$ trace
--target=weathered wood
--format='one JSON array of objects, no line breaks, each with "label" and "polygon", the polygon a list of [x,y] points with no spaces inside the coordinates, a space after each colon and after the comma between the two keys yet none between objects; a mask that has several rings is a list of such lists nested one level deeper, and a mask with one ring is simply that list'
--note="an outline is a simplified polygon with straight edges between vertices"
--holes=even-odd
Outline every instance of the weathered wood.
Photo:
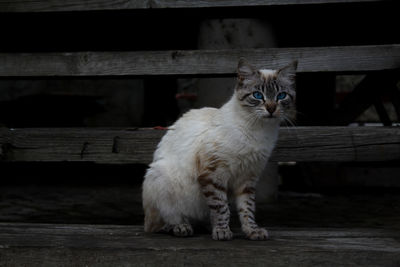
[{"label": "weathered wood", "polygon": [[249,1],[239,0],[204,0],[200,1],[180,0],[130,0],[126,1],[118,0],[92,0],[88,1],[76,0],[62,1],[64,0],[40,0],[34,1],[16,0],[12,1],[8,0],[0,0],[0,12],[52,12],[75,11],[109,10],[147,9],[189,8],[204,8],[227,7],[255,7],[281,5],[321,4],[354,3],[383,2],[390,2],[390,0],[253,0]]},{"label": "weathered wood", "polygon": [[236,71],[237,62],[240,57],[245,57],[258,68],[279,68],[295,60],[299,61],[298,72],[324,72],[367,71],[384,70],[400,68],[400,44],[387,45],[326,47],[279,48],[257,49],[214,50],[168,51],[106,52],[49,53],[0,53],[0,76],[6,77],[21,76],[115,76],[138,75],[233,75]]},{"label": "weathered wood", "polygon": [[367,229],[318,229],[308,228],[284,229],[276,228],[270,229],[271,235],[271,240],[264,242],[257,242],[244,240],[242,235],[235,235],[234,241],[224,242],[214,242],[209,235],[197,235],[191,238],[179,238],[157,234],[144,234],[141,226],[56,225],[46,224],[13,224],[1,223],[0,228],[0,265],[11,266],[93,266],[117,265],[122,266],[234,266],[295,266],[299,265],[310,266],[317,264],[321,266],[340,266],[344,265],[355,266],[396,266],[400,261],[400,251],[399,232],[389,230]]},{"label": "weathered wood", "polygon": [[127,129],[123,130],[111,129],[69,129],[53,128],[47,129],[40,128],[36,129],[17,129],[0,131],[6,135],[1,134],[0,141],[2,144],[2,156],[4,160],[19,161],[90,161],[102,163],[148,163],[151,161],[153,152],[164,131]]},{"label": "weathered wood", "polygon": [[[110,129],[76,128],[55,128],[9,129],[2,128],[0,131],[1,161],[47,161],[51,162],[64,161],[81,161],[101,163],[115,163],[119,164],[130,163],[150,163],[157,144],[165,131],[146,129]],[[334,161],[338,162],[349,161],[383,161],[400,159],[400,127],[297,127],[295,128],[282,128],[280,132],[280,138],[276,149],[272,156],[270,161],[296,161],[303,162]]]},{"label": "weathered wood", "polygon": [[281,129],[279,141],[271,159],[273,161],[291,161],[290,158],[294,161],[305,162],[332,161],[336,162],[349,161],[375,161],[400,160],[400,128],[394,127],[299,127],[292,129]]}]

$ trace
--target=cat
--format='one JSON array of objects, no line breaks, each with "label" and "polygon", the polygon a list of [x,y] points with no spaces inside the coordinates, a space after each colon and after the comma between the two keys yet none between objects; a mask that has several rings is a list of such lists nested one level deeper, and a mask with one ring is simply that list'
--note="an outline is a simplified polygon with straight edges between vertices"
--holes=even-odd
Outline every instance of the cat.
[{"label": "cat", "polygon": [[267,230],[258,226],[255,220],[255,194],[257,181],[263,170],[277,141],[280,123],[285,119],[290,120],[295,113],[295,80],[297,61],[277,70],[262,69],[258,70],[241,57],[237,69],[237,81],[233,95],[220,109],[210,108],[193,109],[187,112],[170,127],[158,145],[152,162],[146,172],[142,190],[145,217],[144,232],[155,232],[166,231],[182,237],[193,235],[192,222],[210,220],[212,229],[212,239],[217,240],[230,240],[234,236],[229,226],[230,214],[227,195],[235,199],[242,230],[249,240],[265,240],[269,237]]}]

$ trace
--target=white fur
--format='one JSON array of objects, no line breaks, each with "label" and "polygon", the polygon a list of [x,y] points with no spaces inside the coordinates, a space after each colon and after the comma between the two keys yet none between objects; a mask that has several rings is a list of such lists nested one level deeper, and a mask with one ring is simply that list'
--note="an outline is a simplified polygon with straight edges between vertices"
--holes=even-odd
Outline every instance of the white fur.
[{"label": "white fur", "polygon": [[276,70],[266,69],[262,69],[258,71],[262,74],[263,77],[264,75],[264,78],[269,78],[267,77],[272,76],[276,74]]},{"label": "white fur", "polygon": [[[165,223],[173,225],[181,223],[185,220],[202,220],[208,218],[209,210],[197,179],[199,174],[196,165],[195,155],[200,152],[206,155],[213,153],[226,162],[229,167],[221,177],[230,189],[237,189],[251,175],[260,175],[275,145],[278,135],[280,120],[276,118],[262,118],[256,123],[248,124],[252,121],[248,112],[240,106],[239,101],[235,95],[226,104],[219,109],[211,108],[204,108],[189,111],[173,125],[169,129],[159,144],[154,155],[154,160],[146,174],[143,186],[143,203],[145,210],[151,208],[157,210]],[[219,151],[215,151],[215,141],[219,144]]]}]

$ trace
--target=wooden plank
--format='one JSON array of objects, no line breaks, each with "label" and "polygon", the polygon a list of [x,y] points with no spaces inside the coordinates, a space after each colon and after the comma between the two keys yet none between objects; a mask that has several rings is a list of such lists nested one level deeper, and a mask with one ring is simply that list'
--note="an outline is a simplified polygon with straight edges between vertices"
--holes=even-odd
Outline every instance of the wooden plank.
[{"label": "wooden plank", "polygon": [[66,1],[60,0],[38,0],[34,1],[18,0],[0,0],[0,12],[53,12],[76,11],[112,10],[147,9],[159,9],[182,8],[205,8],[228,7],[256,7],[282,5],[320,4],[356,3],[381,2],[390,2],[390,0],[252,0],[248,1],[242,0],[203,0],[199,1],[181,0],[112,0],[91,0],[87,1],[77,0],[70,0]]},{"label": "wooden plank", "polygon": [[[8,129],[0,129],[1,161],[45,161],[51,162],[68,161],[124,164],[129,163],[150,163],[157,144],[165,131],[146,129],[107,129],[85,128],[54,128]],[[384,161],[400,159],[400,127],[298,127],[294,128],[282,128],[277,146],[270,161],[283,161],[316,162],[333,161],[337,162],[352,161]]]},{"label": "wooden plank", "polygon": [[354,161],[375,161],[400,160],[400,128],[394,127],[299,127],[292,129],[281,129],[280,134],[280,138],[271,159],[273,161],[283,161],[316,162],[331,161],[335,162]]},{"label": "wooden plank", "polygon": [[386,70],[400,68],[400,44],[386,45],[325,47],[284,48],[254,49],[214,50],[151,51],[121,52],[88,52],[66,53],[0,53],[0,77],[31,76],[116,76],[139,75],[235,75],[237,63],[240,57],[245,57],[258,68],[279,68],[295,60],[299,61],[298,72],[327,72],[365,71]]},{"label": "wooden plank", "polygon": [[399,232],[391,230],[369,229],[351,229],[329,228],[325,229],[301,228],[287,229],[289,228],[270,228],[271,240],[264,242],[247,241],[236,229],[235,240],[226,242],[214,242],[208,234],[196,235],[191,238],[178,238],[170,236],[157,234],[144,234],[141,226],[78,225],[26,224],[13,224],[1,223],[0,228],[0,265],[11,266],[128,266],[136,265],[149,266],[296,266],[300,263],[305,266],[314,266],[317,262],[319,266],[396,266],[400,261],[400,251]]}]

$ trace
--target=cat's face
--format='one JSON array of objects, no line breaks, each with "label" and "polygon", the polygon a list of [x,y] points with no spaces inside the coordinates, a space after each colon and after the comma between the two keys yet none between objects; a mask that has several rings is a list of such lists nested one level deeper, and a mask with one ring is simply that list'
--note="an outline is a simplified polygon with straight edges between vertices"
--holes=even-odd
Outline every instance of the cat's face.
[{"label": "cat's face", "polygon": [[297,65],[297,61],[295,61],[289,65],[278,70],[256,70],[248,63],[244,59],[240,59],[238,66],[238,82],[236,88],[236,95],[240,103],[251,115],[261,119],[275,119],[286,120],[290,122],[294,119],[295,113],[295,100],[296,96],[295,87],[295,76]]}]

